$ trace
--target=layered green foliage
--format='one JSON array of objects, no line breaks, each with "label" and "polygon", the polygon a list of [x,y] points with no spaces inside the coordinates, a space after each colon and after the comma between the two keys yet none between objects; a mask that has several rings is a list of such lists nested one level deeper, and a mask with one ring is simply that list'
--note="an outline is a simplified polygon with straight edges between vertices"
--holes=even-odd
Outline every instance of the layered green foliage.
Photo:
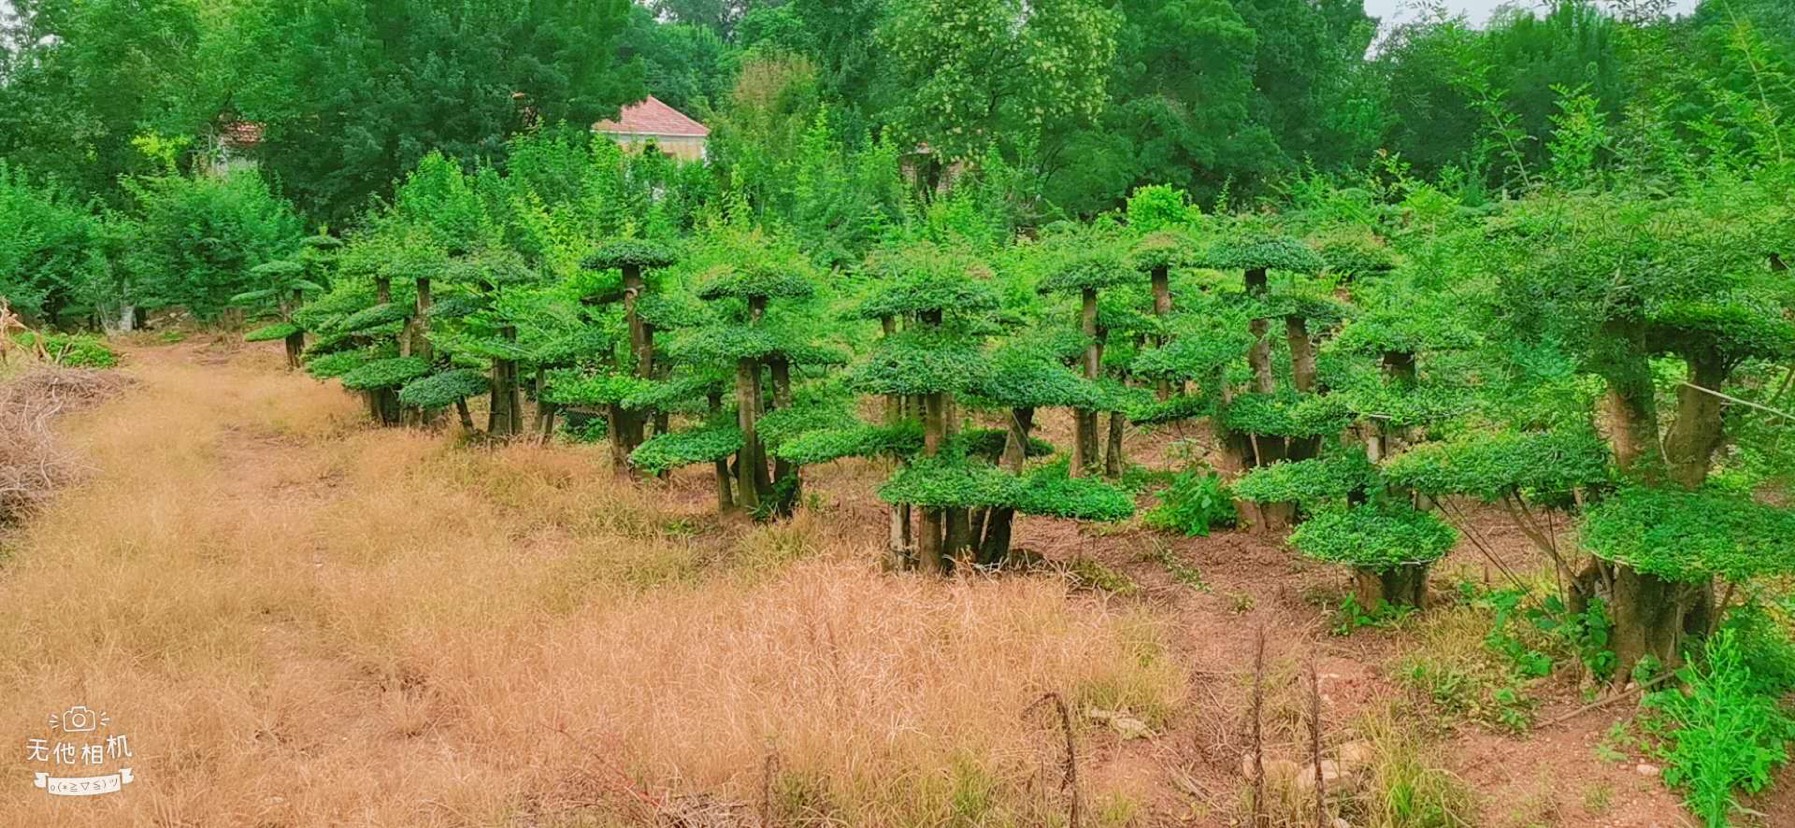
[{"label": "layered green foliage", "polygon": [[1738,581],[1758,574],[1795,572],[1795,510],[1767,506],[1741,494],[1713,490],[1687,491],[1679,489],[1631,486],[1621,489],[1586,511],[1577,531],[1583,546],[1596,556],[1672,581],[1692,581],[1716,575]]},{"label": "layered green foliage", "polygon": [[940,458],[920,458],[905,466],[879,488],[879,497],[887,502],[936,509],[999,507],[1015,509],[1018,513],[1096,521],[1123,520],[1134,513],[1134,500],[1126,491],[1098,480],[1068,477],[1064,464],[1051,464],[1019,477],[979,462],[947,456]]},{"label": "layered green foliage", "polygon": [[1597,491],[1610,484],[1613,477],[1607,445],[1599,436],[1586,428],[1569,427],[1547,431],[1479,430],[1448,441],[1419,444],[1384,463],[1383,474],[1390,483],[1435,496],[1470,495],[1489,500],[1516,493],[1542,496],[1567,495],[1577,490]]},{"label": "layered green foliage", "polygon": [[652,472],[662,472],[685,466],[709,462],[728,457],[741,449],[743,444],[742,432],[734,426],[715,426],[658,435],[645,441],[630,454],[630,462],[639,468]]},{"label": "layered green foliage", "polygon": [[245,342],[262,342],[282,340],[294,334],[300,333],[305,330],[298,325],[290,322],[276,322],[248,331],[244,336]]},{"label": "layered green foliage", "polygon": [[407,382],[401,390],[399,396],[400,403],[427,410],[443,408],[470,397],[489,391],[489,379],[482,373],[467,369],[453,369]]},{"label": "layered green foliage", "polygon": [[1365,493],[1380,482],[1379,470],[1368,461],[1362,453],[1346,453],[1334,457],[1280,462],[1254,469],[1241,477],[1233,486],[1234,494],[1243,499],[1260,502],[1295,502],[1310,508],[1331,504],[1343,504],[1351,495]]},{"label": "layered green foliage", "polygon": [[413,357],[395,357],[369,361],[355,367],[342,374],[339,378],[346,389],[361,391],[397,388],[430,372],[430,364],[423,360]]},{"label": "layered green foliage", "polygon": [[1382,571],[1405,565],[1429,564],[1444,556],[1457,541],[1458,533],[1436,515],[1401,504],[1365,505],[1329,508],[1318,512],[1291,533],[1289,541],[1294,548],[1315,559],[1375,571]]}]

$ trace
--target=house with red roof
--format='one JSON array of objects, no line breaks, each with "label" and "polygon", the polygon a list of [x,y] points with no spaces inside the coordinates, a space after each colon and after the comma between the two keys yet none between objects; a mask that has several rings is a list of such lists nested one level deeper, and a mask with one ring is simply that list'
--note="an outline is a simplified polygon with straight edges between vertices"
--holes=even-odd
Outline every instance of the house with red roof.
[{"label": "house with red roof", "polygon": [[709,128],[651,95],[641,102],[624,107],[616,120],[601,120],[593,126],[594,131],[608,135],[627,149],[640,149],[652,145],[664,154],[687,161],[700,161],[706,158]]}]

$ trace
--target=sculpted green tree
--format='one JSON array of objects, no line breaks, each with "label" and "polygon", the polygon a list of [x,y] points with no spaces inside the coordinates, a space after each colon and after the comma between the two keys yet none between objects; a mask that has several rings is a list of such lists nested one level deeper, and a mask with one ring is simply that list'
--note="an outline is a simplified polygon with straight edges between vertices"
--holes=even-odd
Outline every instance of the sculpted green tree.
[{"label": "sculpted green tree", "polygon": [[[1315,336],[1308,328],[1313,317],[1339,317],[1339,311],[1301,280],[1322,270],[1322,260],[1304,243],[1280,232],[1250,223],[1231,229],[1204,254],[1203,265],[1216,270],[1243,271],[1244,304],[1251,341],[1246,354],[1250,374],[1246,390],[1236,390],[1225,376],[1218,382],[1220,395],[1212,425],[1223,464],[1235,469],[1264,466],[1286,459],[1304,459],[1312,454],[1317,440],[1341,433],[1350,417],[1340,402],[1319,394]],[[1287,527],[1294,516],[1292,503],[1270,503],[1259,506],[1248,518],[1260,529],[1273,530]],[[1280,371],[1270,325],[1275,318],[1284,320],[1288,373]],[[1289,279],[1274,293],[1270,275],[1275,271]]]},{"label": "sculpted green tree", "polygon": [[909,491],[881,491],[887,501],[919,510],[914,531],[916,562],[926,571],[945,571],[952,556],[971,548],[969,510],[977,482],[955,475],[963,469],[948,458],[948,442],[958,434],[959,418],[955,410],[955,396],[971,389],[987,372],[978,325],[985,313],[996,307],[995,294],[987,284],[989,265],[962,252],[923,246],[905,251],[891,278],[863,305],[862,314],[901,321],[903,328],[889,331],[869,356],[848,372],[848,387],[862,393],[916,401],[913,411],[921,417],[922,446],[914,461],[898,472],[918,481],[932,470],[965,486],[912,486]]},{"label": "sculpted green tree", "polygon": [[674,358],[700,378],[722,369],[733,371],[737,436],[717,431],[711,445],[719,449],[736,439],[734,503],[757,517],[790,515],[801,497],[799,465],[771,453],[768,447],[807,429],[797,393],[797,370],[841,363],[843,356],[818,344],[821,309],[809,301],[817,292],[809,263],[788,244],[755,231],[724,230],[705,244],[709,249],[701,256],[694,295],[709,305],[709,323],[682,333],[673,350]]},{"label": "sculpted green tree", "polygon": [[[452,357],[486,364],[489,381],[487,436],[502,439],[519,436],[528,428],[521,368],[533,359],[532,350],[520,339],[520,328],[541,324],[542,309],[533,290],[542,286],[544,277],[508,251],[489,251],[453,260],[442,272],[443,280],[464,290],[463,299],[436,316],[445,323],[431,328],[429,342]],[[448,325],[449,316],[458,317]]]},{"label": "sculpted green tree", "polygon": [[[429,362],[403,351],[401,344],[417,307],[407,282],[407,264],[420,254],[391,234],[376,232],[354,238],[339,257],[339,271],[329,291],[291,313],[293,323],[312,335],[312,342],[305,352],[305,369],[316,378],[338,378],[346,388],[365,394],[372,418],[385,425],[400,425],[403,419],[398,394],[401,385],[430,372]],[[399,274],[399,293],[395,295],[395,274]]]},{"label": "sculpted green tree", "polygon": [[305,330],[292,321],[293,312],[303,305],[306,292],[319,292],[323,288],[305,277],[305,267],[301,262],[290,259],[281,259],[258,265],[250,270],[253,280],[266,286],[232,297],[232,304],[273,311],[276,321],[245,333],[245,342],[283,341],[288,369],[299,369],[305,345]]},{"label": "sculpted green tree", "polygon": [[[1119,241],[1102,231],[1077,230],[1063,233],[1044,242],[1039,249],[1042,276],[1036,288],[1043,294],[1064,294],[1078,297],[1079,328],[1086,342],[1080,367],[1084,378],[1094,383],[1103,376],[1103,362],[1106,339],[1100,317],[1099,295],[1104,289],[1121,284],[1136,274],[1125,260]],[[1072,476],[1096,475],[1104,470],[1100,451],[1097,406],[1074,410],[1074,443],[1071,461]]]},{"label": "sculpted green tree", "polygon": [[[1685,636],[1712,630],[1725,609],[1715,596],[1714,577],[1735,579],[1749,572],[1795,570],[1795,558],[1783,547],[1763,546],[1754,532],[1777,521],[1750,503],[1731,501],[1708,485],[1717,451],[1729,441],[1725,403],[1738,397],[1731,385],[1739,367],[1761,360],[1785,360],[1795,352],[1795,322],[1790,322],[1786,284],[1775,255],[1788,248],[1786,204],[1757,183],[1716,179],[1694,192],[1667,198],[1626,193],[1529,199],[1515,211],[1488,262],[1500,280],[1502,309],[1523,342],[1549,338],[1570,348],[1581,368],[1605,384],[1603,424],[1619,474],[1628,484],[1618,494],[1586,510],[1580,536],[1595,560],[1581,575],[1581,594],[1604,597],[1613,618],[1618,681],[1646,658],[1666,666],[1680,663]],[[1653,360],[1680,361],[1684,377],[1671,383],[1658,383]],[[1674,396],[1674,421],[1662,427],[1658,400]],[[1673,526],[1689,532],[1673,541],[1664,532]]]},{"label": "sculpted green tree", "polygon": [[[615,239],[601,245],[583,261],[583,266],[594,274],[584,301],[592,305],[620,305],[627,334],[623,344],[626,350],[617,357],[616,375],[645,383],[661,378],[665,372],[664,360],[658,363],[655,347],[655,326],[643,308],[653,304],[652,296],[657,288],[656,274],[678,261],[678,253],[670,243],[644,239]],[[629,393],[609,394],[601,401],[605,406],[614,467],[619,471],[627,470],[629,456],[646,440],[646,427],[655,414],[650,409],[629,407]],[[619,389],[631,384],[621,382]]]}]

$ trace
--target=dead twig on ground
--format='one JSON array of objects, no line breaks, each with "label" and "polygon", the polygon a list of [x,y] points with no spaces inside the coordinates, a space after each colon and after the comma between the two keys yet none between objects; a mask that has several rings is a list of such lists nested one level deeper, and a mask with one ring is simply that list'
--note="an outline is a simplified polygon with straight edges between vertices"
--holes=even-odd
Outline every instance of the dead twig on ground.
[{"label": "dead twig on ground", "polygon": [[1063,698],[1057,692],[1048,692],[1024,710],[1025,715],[1037,707],[1051,703],[1057,711],[1060,726],[1064,739],[1064,751],[1061,788],[1069,796],[1068,813],[1068,828],[1078,828],[1081,824],[1081,805],[1077,777],[1077,758],[1073,727],[1069,709]]}]

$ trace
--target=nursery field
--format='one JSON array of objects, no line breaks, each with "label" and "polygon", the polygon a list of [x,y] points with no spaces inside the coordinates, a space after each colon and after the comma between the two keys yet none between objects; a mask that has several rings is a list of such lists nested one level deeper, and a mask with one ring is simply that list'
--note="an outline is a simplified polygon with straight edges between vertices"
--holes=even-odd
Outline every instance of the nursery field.
[{"label": "nursery field", "polygon": [[[868,460],[816,468],[805,482],[813,502],[783,523],[717,516],[708,468],[637,483],[610,476],[603,445],[469,445],[448,432],[374,427],[361,399],[285,369],[276,351],[203,335],[172,345],[145,339],[124,348],[125,389],[56,425],[84,477],[6,539],[0,591],[0,730],[35,733],[46,713],[84,701],[130,734],[136,781],[119,797],[47,797],[28,783],[34,766],[9,750],[0,808],[14,824],[298,825],[1248,825],[1255,744],[1262,744],[1271,824],[1312,825],[1311,716],[1317,712],[1330,813],[1354,826],[1691,826],[1619,705],[1588,709],[1574,677],[1520,678],[1487,640],[1497,608],[1491,561],[1462,543],[1434,571],[1444,596],[1427,612],[1343,633],[1338,570],[1291,555],[1273,538],[1231,530],[1189,539],[1126,523],[1094,527],[1041,518],[1019,523],[1015,542],[1031,565],[945,577],[884,571],[883,507],[868,494],[887,470]],[[1550,583],[1525,540],[1492,516],[1475,515],[1500,561]],[[1181,438],[1170,431],[1129,438],[1144,457]],[[1795,813],[1786,796],[1747,803],[1762,815]],[[1041,424],[1052,440],[1070,435],[1069,419]]]},{"label": "nursery field", "polygon": [[0,0],[0,744],[0,825],[795,828],[1795,828],[1795,25],[1791,0]]}]

